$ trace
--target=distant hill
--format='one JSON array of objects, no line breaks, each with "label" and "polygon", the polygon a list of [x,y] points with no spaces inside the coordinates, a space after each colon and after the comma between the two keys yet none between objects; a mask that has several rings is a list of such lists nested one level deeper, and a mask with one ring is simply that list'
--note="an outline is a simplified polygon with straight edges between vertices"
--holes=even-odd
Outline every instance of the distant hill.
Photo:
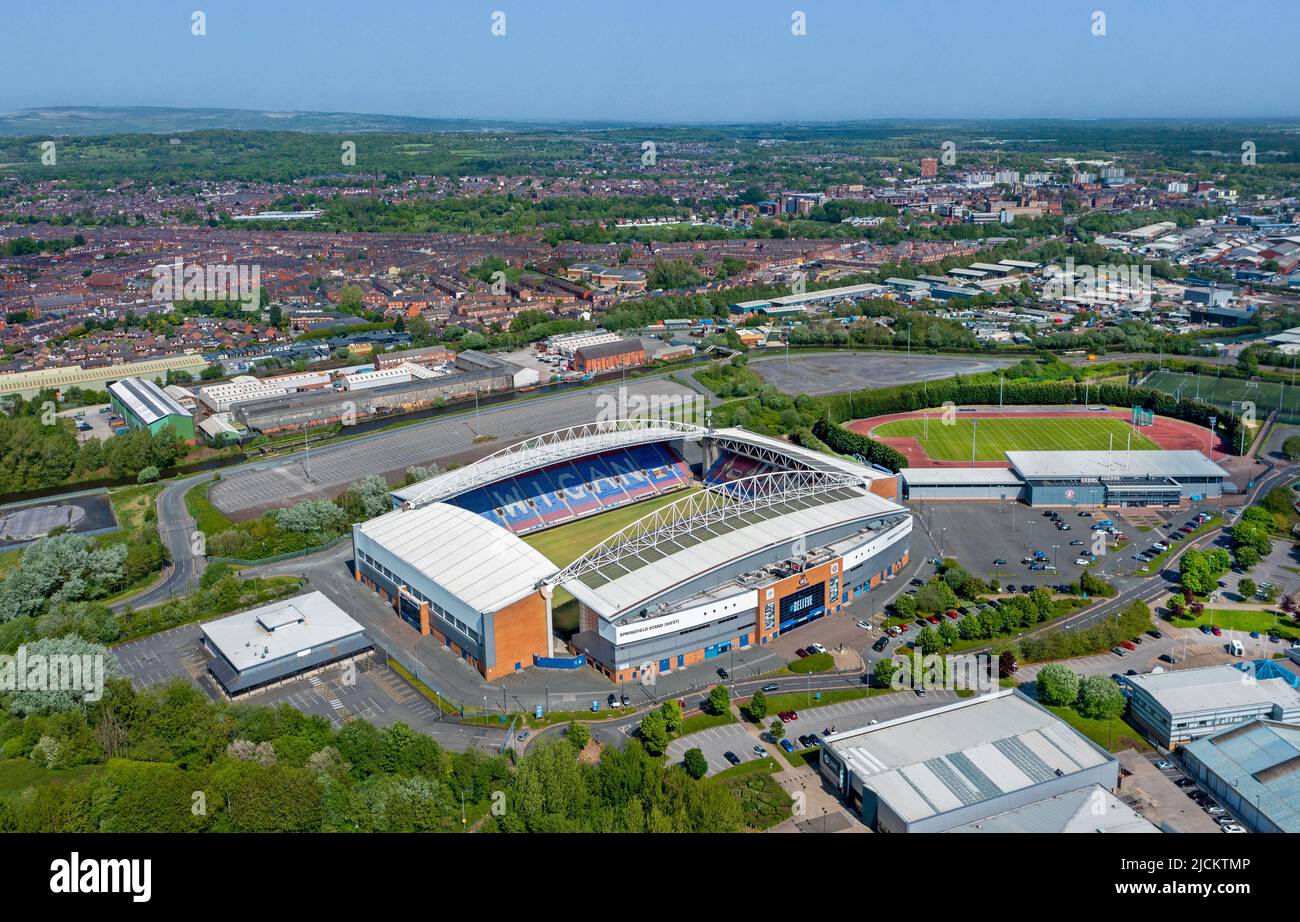
[{"label": "distant hill", "polygon": [[[26,108],[13,113],[0,113],[0,136],[74,136],[134,133],[157,134],[216,129],[321,132],[385,131],[390,132],[459,132],[485,130],[518,130],[525,127],[538,128],[538,124],[470,119],[439,119],[384,115],[320,112],[287,112],[210,108],[118,107],[70,107]],[[564,124],[556,123],[546,127],[563,128]]]}]

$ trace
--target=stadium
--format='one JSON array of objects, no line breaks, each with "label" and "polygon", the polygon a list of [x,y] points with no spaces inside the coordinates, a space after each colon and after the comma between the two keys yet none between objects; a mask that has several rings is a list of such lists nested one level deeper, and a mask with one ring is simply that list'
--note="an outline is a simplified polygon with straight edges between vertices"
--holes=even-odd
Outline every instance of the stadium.
[{"label": "stadium", "polygon": [[[567,668],[589,665],[615,681],[646,681],[646,673],[668,673],[739,648],[767,644],[778,635],[835,611],[894,576],[907,563],[912,517],[898,502],[898,478],[888,471],[735,428],[712,429],[678,421],[634,418],[597,422],[532,437],[468,465],[393,492],[394,511],[353,527],[355,577],[382,596],[412,628],[436,638],[491,680],[531,666]],[[566,649],[555,650],[556,626],[563,619]]]},{"label": "stadium", "polygon": [[958,499],[1021,500],[1032,506],[1138,507],[1147,506],[1177,506],[1187,500],[1196,501],[1236,490],[1218,461],[1228,457],[1220,437],[1209,429],[1142,410],[1095,407],[968,407],[897,414],[849,423],[849,428],[893,447],[907,458],[908,466],[899,471],[905,497],[911,500]]}]

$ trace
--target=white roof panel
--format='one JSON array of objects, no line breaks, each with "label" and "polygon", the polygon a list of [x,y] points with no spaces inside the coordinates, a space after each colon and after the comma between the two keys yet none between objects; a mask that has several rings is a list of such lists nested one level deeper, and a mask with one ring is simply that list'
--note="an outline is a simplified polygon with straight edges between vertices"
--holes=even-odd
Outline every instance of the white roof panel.
[{"label": "white roof panel", "polygon": [[415,509],[394,511],[356,526],[360,532],[479,612],[496,611],[532,592],[540,580],[555,574],[558,568],[516,535],[479,514],[445,503],[432,503]]}]

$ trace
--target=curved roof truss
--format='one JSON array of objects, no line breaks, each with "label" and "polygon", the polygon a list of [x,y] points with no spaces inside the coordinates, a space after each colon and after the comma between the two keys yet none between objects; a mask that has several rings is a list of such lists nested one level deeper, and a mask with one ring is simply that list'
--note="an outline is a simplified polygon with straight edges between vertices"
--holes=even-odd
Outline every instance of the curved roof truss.
[{"label": "curved roof truss", "polygon": [[473,489],[559,462],[591,454],[658,441],[702,438],[709,430],[692,424],[659,419],[636,417],[595,422],[553,431],[515,443],[466,466],[436,477],[430,487],[409,501],[409,507],[414,508],[455,496]]},{"label": "curved roof truss", "polygon": [[699,491],[658,509],[605,539],[557,574],[543,582],[561,584],[619,560],[636,556],[678,537],[751,511],[825,493],[866,486],[866,478],[846,473],[814,471],[777,471],[731,481],[724,485]]}]

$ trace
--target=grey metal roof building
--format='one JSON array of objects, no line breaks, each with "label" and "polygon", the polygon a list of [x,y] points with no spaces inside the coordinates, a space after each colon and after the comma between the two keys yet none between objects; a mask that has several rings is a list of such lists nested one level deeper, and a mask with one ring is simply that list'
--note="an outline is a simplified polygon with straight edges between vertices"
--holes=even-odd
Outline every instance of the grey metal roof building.
[{"label": "grey metal roof building", "polygon": [[1222,495],[1228,473],[1200,452],[1193,450],[1118,450],[1112,451],[1008,451],[1006,455],[1012,467],[1025,481],[1024,499],[1031,505],[1097,505],[1120,506],[1176,505],[1186,498],[1195,500]]},{"label": "grey metal roof building", "polygon": [[1076,790],[1113,789],[1118,781],[1118,760],[1016,689],[1009,689],[825,738],[821,758],[821,772],[867,825],[884,832],[940,832],[976,823]]},{"label": "grey metal roof building", "polygon": [[201,643],[208,655],[208,669],[229,695],[233,697],[369,650],[371,644],[361,625],[318,590],[201,624]]},{"label": "grey metal roof building", "polygon": [[1109,791],[1097,785],[1087,788],[1080,788],[948,830],[953,833],[1160,833],[1158,828]]},{"label": "grey metal roof building", "polygon": [[1263,719],[1256,719],[1191,743],[1182,750],[1183,763],[1191,775],[1252,831],[1300,833],[1300,726]]},{"label": "grey metal roof building", "polygon": [[978,467],[974,468],[902,468],[899,473],[905,497],[914,500],[950,499],[1017,500],[1022,492],[1025,483],[1015,472],[1006,468]]},{"label": "grey metal roof building", "polygon": [[1284,678],[1260,678],[1251,671],[1243,671],[1231,663],[1215,666],[1129,676],[1127,680],[1131,690],[1130,713],[1163,747],[1172,748],[1215,733],[1227,727],[1257,718],[1264,718],[1292,723],[1300,722],[1300,693]]}]

